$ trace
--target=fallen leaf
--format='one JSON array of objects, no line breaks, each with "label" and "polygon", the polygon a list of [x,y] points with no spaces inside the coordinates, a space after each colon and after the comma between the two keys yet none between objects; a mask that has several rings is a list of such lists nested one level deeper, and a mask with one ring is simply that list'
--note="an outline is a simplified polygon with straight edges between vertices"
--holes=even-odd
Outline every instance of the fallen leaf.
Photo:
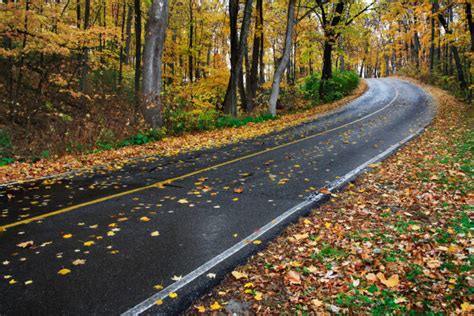
[{"label": "fallen leaf", "polygon": [[176,297],[178,296],[177,293],[173,292],[169,292],[169,297],[172,299],[178,298]]},{"label": "fallen leaf", "polygon": [[69,233],[68,234],[64,234],[62,237],[65,239],[68,239],[72,237],[73,235]]},{"label": "fallen leaf", "polygon": [[207,276],[207,277],[211,279],[215,279],[216,278],[216,274],[212,273],[208,273]]},{"label": "fallen leaf", "polygon": [[64,268],[60,270],[59,269],[58,274],[63,275],[69,274],[71,271],[70,269]]},{"label": "fallen leaf", "polygon": [[399,283],[399,278],[397,274],[392,275],[388,280],[385,277],[383,273],[379,272],[377,275],[378,279],[382,282],[381,283],[390,288],[397,286]]},{"label": "fallen leaf", "polygon": [[255,294],[254,298],[256,298],[254,299],[258,301],[262,300],[263,296],[262,292],[256,291]]},{"label": "fallen leaf", "polygon": [[155,301],[155,305],[162,305],[163,303],[164,302],[160,299],[159,299]]},{"label": "fallen leaf", "polygon": [[73,261],[72,264],[75,265],[82,265],[86,263],[86,260],[84,259],[77,259]]},{"label": "fallen leaf", "polygon": [[232,273],[231,273],[234,277],[234,278],[238,280],[242,278],[248,278],[248,275],[245,273],[237,271],[232,271]]},{"label": "fallen leaf", "polygon": [[186,204],[189,203],[187,199],[183,198],[179,200],[178,199],[178,203],[182,204]]},{"label": "fallen leaf", "polygon": [[196,308],[199,313],[203,313],[206,312],[206,308],[204,306],[200,305],[201,306],[193,306]]},{"label": "fallen leaf", "polygon": [[238,187],[234,188],[233,192],[234,190],[234,192],[239,194],[243,193],[244,189],[243,186]]},{"label": "fallen leaf", "polygon": [[474,310],[474,305],[468,302],[463,302],[461,305],[461,307],[462,311],[466,311],[469,312]]},{"label": "fallen leaf", "polygon": [[262,241],[260,240],[255,240],[254,239],[253,244],[258,245],[262,243]]},{"label": "fallen leaf", "polygon": [[18,247],[23,248],[27,248],[33,246],[34,242],[32,241],[27,241],[17,244]]},{"label": "fallen leaf", "polygon": [[223,307],[216,301],[211,305],[210,304],[210,308],[213,310],[219,310]]},{"label": "fallen leaf", "polygon": [[150,234],[153,238],[154,237],[160,236],[160,235],[159,231],[155,231]]},{"label": "fallen leaf", "polygon": [[140,218],[140,221],[146,222],[150,221],[150,218],[146,217],[148,216],[144,216]]},{"label": "fallen leaf", "polygon": [[323,302],[317,299],[312,299],[314,300],[311,300],[312,305],[316,307],[319,307],[323,305]]},{"label": "fallen leaf", "polygon": [[153,287],[158,290],[164,289],[162,288],[164,287],[160,284],[158,284]]},{"label": "fallen leaf", "polygon": [[33,283],[33,281],[32,280],[28,280],[24,282],[25,285],[29,285]]},{"label": "fallen leaf", "polygon": [[171,280],[176,281],[178,281],[182,279],[182,276],[181,275],[179,276],[174,275],[171,279]]},{"label": "fallen leaf", "polygon": [[301,277],[299,273],[295,271],[291,270],[287,273],[286,277],[287,281],[291,284],[301,284]]},{"label": "fallen leaf", "polygon": [[86,246],[88,247],[93,245],[96,243],[93,241],[87,241],[83,243],[85,247]]}]

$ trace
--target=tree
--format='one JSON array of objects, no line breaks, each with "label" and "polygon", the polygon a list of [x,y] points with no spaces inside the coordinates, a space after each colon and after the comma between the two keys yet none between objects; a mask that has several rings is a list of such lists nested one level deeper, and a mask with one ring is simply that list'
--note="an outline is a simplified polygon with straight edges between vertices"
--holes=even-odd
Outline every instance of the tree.
[{"label": "tree", "polygon": [[324,33],[323,56],[323,64],[321,76],[321,80],[319,92],[320,92],[320,98],[323,99],[325,92],[327,79],[328,80],[332,78],[332,53],[334,46],[344,27],[348,26],[352,21],[370,8],[375,2],[369,4],[361,10],[351,16],[350,13],[344,14],[344,10],[347,4],[353,3],[350,1],[339,0],[335,3],[331,1],[316,0],[319,11],[314,11],[317,15]]},{"label": "tree", "polygon": [[272,116],[276,116],[276,107],[279,94],[281,80],[283,73],[287,67],[290,59],[290,55],[292,40],[292,36],[295,22],[294,11],[295,4],[295,0],[289,0],[288,5],[288,9],[287,24],[284,49],[282,57],[279,61],[273,77],[272,87],[270,99],[269,104],[269,112]]},{"label": "tree", "polygon": [[246,0],[244,10],[244,15],[241,27],[240,36],[238,40],[237,29],[238,8],[239,4],[238,0],[230,0],[229,7],[230,28],[231,36],[230,34],[231,52],[231,72],[227,89],[223,105],[225,113],[233,116],[237,116],[237,92],[239,76],[242,67],[242,63],[245,51],[245,47],[247,44],[247,39],[249,31],[252,9],[252,0]]},{"label": "tree", "polygon": [[149,10],[145,36],[145,44],[143,54],[143,87],[142,91],[144,111],[144,116],[148,124],[153,128],[159,128],[162,124],[162,119],[161,115],[162,105],[161,89],[162,83],[162,59],[167,25],[168,13],[168,0],[153,0],[152,4]]}]

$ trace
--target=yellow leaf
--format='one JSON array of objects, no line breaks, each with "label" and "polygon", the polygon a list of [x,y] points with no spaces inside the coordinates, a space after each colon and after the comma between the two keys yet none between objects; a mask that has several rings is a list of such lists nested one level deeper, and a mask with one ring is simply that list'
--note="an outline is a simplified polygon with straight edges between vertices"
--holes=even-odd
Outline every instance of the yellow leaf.
[{"label": "yellow leaf", "polygon": [[303,220],[305,221],[303,221],[305,225],[310,225],[312,222],[310,220],[306,219]]},{"label": "yellow leaf", "polygon": [[25,285],[29,285],[33,283],[33,281],[32,280],[28,280],[24,282]]},{"label": "yellow leaf", "polygon": [[112,231],[108,231],[107,234],[107,236],[114,236],[115,234],[116,233]]},{"label": "yellow leaf", "polygon": [[72,237],[72,234],[64,234],[63,237],[64,239],[68,239]]},{"label": "yellow leaf", "polygon": [[452,244],[447,250],[449,253],[456,253],[460,251],[460,248],[456,245]]},{"label": "yellow leaf", "polygon": [[144,222],[150,221],[150,218],[149,218],[145,216],[144,216],[139,219]]},{"label": "yellow leaf", "polygon": [[262,300],[263,296],[263,294],[261,292],[257,291],[256,292],[254,298],[258,301]]},{"label": "yellow leaf", "polygon": [[327,223],[326,221],[325,226],[327,229],[331,228],[332,224],[328,222]]},{"label": "yellow leaf", "polygon": [[232,273],[231,273],[234,277],[235,279],[248,278],[248,275],[245,273],[237,271],[232,271]]},{"label": "yellow leaf", "polygon": [[154,237],[160,236],[160,235],[159,231],[155,231],[150,234],[153,238]]},{"label": "yellow leaf", "polygon": [[390,288],[393,287],[397,286],[399,283],[399,278],[397,274],[392,275],[388,280],[387,280],[383,274],[379,272],[377,275],[377,276],[381,282],[381,283]]},{"label": "yellow leaf", "polygon": [[173,292],[169,292],[169,297],[172,299],[178,298],[176,297],[178,296],[177,293]]},{"label": "yellow leaf", "polygon": [[94,244],[96,243],[93,241],[86,241],[88,242],[84,242],[84,246],[87,246],[88,247],[93,245]]},{"label": "yellow leaf", "polygon": [[158,290],[164,289],[162,288],[164,287],[160,284],[158,284],[153,287]]},{"label": "yellow leaf", "polygon": [[60,270],[59,269],[58,274],[63,275],[69,274],[71,271],[70,269],[64,268]]},{"label": "yellow leaf", "polygon": [[412,225],[410,228],[415,231],[419,230],[421,227],[418,225]]},{"label": "yellow leaf", "polygon": [[155,305],[162,305],[163,303],[164,302],[160,299],[159,299],[155,301]]},{"label": "yellow leaf", "polygon": [[261,240],[255,240],[254,239],[253,244],[258,245],[262,243]]},{"label": "yellow leaf", "polygon": [[244,283],[244,288],[250,288],[254,287],[253,283],[249,282],[245,284]]},{"label": "yellow leaf", "polygon": [[182,204],[186,204],[189,203],[187,199],[183,198],[179,200],[178,199],[178,203]]},{"label": "yellow leaf", "polygon": [[206,312],[206,308],[203,306],[195,306],[195,307],[199,313],[203,313]]},{"label": "yellow leaf", "polygon": [[10,283],[11,285],[16,283],[18,282],[14,279],[12,279],[9,281],[9,285]]},{"label": "yellow leaf", "polygon": [[222,307],[217,301],[215,302],[211,305],[210,306],[211,309],[214,310],[220,310]]},{"label": "yellow leaf", "polygon": [[474,310],[474,305],[473,305],[468,302],[463,302],[461,305],[461,307],[462,311],[466,311],[469,312]]}]

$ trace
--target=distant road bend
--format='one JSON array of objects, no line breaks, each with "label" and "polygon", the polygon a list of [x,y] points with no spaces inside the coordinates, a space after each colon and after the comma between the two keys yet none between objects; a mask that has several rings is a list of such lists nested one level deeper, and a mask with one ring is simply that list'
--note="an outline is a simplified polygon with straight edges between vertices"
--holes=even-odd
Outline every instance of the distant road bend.
[{"label": "distant road bend", "polygon": [[[175,314],[188,306],[190,302],[219,281],[227,271],[264,245],[244,241],[248,235],[260,233],[262,227],[271,227],[273,221],[294,209],[294,216],[281,222],[281,227],[273,228],[259,238],[265,241],[271,238],[287,223],[309,210],[294,207],[304,202],[307,196],[357,168],[427,125],[433,116],[430,96],[418,87],[400,79],[367,79],[369,89],[364,95],[345,106],[313,121],[275,133],[220,148],[189,153],[178,156],[138,160],[117,171],[77,175],[50,181],[39,181],[0,187],[0,225],[3,231],[0,236],[0,314],[74,314],[78,315],[158,313]],[[174,289],[178,297],[172,298],[157,285],[161,285],[167,291]],[[163,305],[153,303],[163,297]],[[209,273],[216,274],[216,278],[208,277]]]}]

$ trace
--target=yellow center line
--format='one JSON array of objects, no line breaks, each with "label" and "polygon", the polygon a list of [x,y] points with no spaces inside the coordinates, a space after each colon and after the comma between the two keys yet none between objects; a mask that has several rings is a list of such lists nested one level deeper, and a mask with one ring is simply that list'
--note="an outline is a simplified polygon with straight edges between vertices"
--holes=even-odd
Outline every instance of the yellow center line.
[{"label": "yellow center line", "polygon": [[385,109],[393,103],[398,96],[398,90],[396,90],[395,97],[386,105],[382,108],[368,115],[345,124],[325,131],[310,135],[300,139],[294,140],[290,142],[278,145],[270,148],[234,159],[201,169],[179,176],[154,183],[153,184],[141,187],[115,194],[110,195],[100,198],[71,206],[47,213],[1,226],[0,227],[0,231],[4,231],[7,229],[40,220],[57,215],[69,212],[76,209],[110,200],[116,198],[135,193],[157,187],[160,188],[175,181],[185,179],[201,173],[222,167],[266,153],[290,146],[322,135],[341,129],[359,122],[368,118]]}]

